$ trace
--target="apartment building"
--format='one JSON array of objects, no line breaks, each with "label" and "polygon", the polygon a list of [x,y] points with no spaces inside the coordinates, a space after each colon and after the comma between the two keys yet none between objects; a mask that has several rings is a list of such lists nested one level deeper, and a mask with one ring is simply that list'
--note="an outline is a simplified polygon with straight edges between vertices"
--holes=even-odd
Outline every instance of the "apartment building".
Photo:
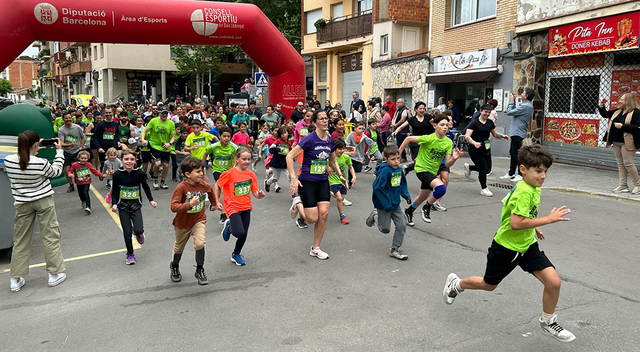
[{"label": "apartment building", "polygon": [[9,99],[16,101],[20,101],[27,98],[27,91],[30,89],[36,90],[39,85],[38,78],[37,80],[39,67],[38,62],[31,60],[24,60],[16,59],[4,70],[0,74],[0,78],[10,81],[13,91],[8,94]]}]

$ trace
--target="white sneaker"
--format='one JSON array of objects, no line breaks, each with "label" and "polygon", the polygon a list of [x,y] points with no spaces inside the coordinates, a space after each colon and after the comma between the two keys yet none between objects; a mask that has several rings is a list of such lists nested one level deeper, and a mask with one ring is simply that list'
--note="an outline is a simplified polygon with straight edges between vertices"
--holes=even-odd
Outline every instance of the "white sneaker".
[{"label": "white sneaker", "polygon": [[292,203],[290,210],[290,215],[292,219],[294,219],[296,218],[298,214],[298,210],[296,205],[301,202],[301,198],[298,196],[297,196],[293,198]]},{"label": "white sneaker", "polygon": [[345,197],[345,200],[344,198],[342,202],[343,204],[343,205],[347,206],[351,206],[352,204],[352,202],[348,201]]},{"label": "white sneaker", "polygon": [[454,273],[450,273],[447,278],[445,284],[444,288],[443,293],[444,302],[449,305],[453,303],[456,297],[460,293],[456,287],[456,283],[460,280],[458,276]]},{"label": "white sneaker", "polygon": [[16,293],[14,292],[19,292],[21,288],[25,285],[26,282],[24,278],[20,277],[21,278],[10,278],[10,291]]},{"label": "white sneaker", "polygon": [[49,273],[48,285],[49,287],[53,287],[58,285],[64,281],[66,280],[67,275],[64,273],[53,274]]},{"label": "white sneaker", "polygon": [[329,256],[326,252],[322,251],[319,247],[315,248],[311,247],[310,253],[309,254],[318,258],[319,259],[324,260],[329,258]]},{"label": "white sneaker", "polygon": [[487,188],[485,188],[481,190],[480,194],[484,196],[491,197],[493,196],[493,193]]},{"label": "white sneaker", "polygon": [[549,323],[544,322],[542,317],[539,318],[540,325],[543,332],[547,333],[547,335],[556,339],[562,342],[570,342],[576,339],[574,334],[565,329],[557,323],[557,314],[554,314]]},{"label": "white sneaker", "polygon": [[276,193],[279,193],[281,189],[281,185],[280,187],[277,183],[276,185],[275,190]]},{"label": "white sneaker", "polygon": [[503,176],[501,176],[498,178],[505,180],[509,180],[513,178],[515,176],[511,175],[509,175],[508,173]]},{"label": "white sneaker", "polygon": [[464,167],[465,171],[464,173],[466,178],[470,179],[471,172],[469,163],[464,163]]},{"label": "white sneaker", "polygon": [[522,177],[521,175],[516,175],[510,179],[514,183],[516,183],[524,179]]},{"label": "white sneaker", "polygon": [[626,186],[618,186],[611,192],[616,193],[627,193],[629,192],[629,188]]}]

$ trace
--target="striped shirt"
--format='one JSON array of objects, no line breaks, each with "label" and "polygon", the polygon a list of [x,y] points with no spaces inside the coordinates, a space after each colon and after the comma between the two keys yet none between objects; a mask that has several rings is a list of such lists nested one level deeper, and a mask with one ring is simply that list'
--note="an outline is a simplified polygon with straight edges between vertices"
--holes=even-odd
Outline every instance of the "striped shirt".
[{"label": "striped shirt", "polygon": [[62,149],[57,149],[53,164],[46,159],[31,155],[26,170],[20,170],[19,159],[18,154],[13,154],[6,157],[4,161],[5,169],[11,183],[12,194],[15,200],[14,205],[34,201],[54,194],[49,178],[58,178],[63,172],[64,155]]}]

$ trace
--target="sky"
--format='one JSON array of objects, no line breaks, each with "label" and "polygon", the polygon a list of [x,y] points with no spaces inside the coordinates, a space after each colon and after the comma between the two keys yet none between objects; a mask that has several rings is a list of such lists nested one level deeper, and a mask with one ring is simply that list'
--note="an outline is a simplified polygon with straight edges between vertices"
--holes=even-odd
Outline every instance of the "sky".
[{"label": "sky", "polygon": [[32,44],[34,43],[30,44],[28,48],[26,48],[20,56],[24,55],[32,57],[35,56],[37,56],[38,52],[38,48],[33,47]]}]

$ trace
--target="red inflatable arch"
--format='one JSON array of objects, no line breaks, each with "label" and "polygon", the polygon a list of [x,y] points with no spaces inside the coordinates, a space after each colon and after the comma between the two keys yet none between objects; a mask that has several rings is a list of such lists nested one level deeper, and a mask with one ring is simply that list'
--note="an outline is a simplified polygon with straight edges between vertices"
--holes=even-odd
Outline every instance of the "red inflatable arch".
[{"label": "red inflatable arch", "polygon": [[33,40],[118,43],[147,44],[224,45],[238,45],[269,76],[269,103],[282,102],[285,113],[291,113],[297,101],[305,101],[305,67],[303,59],[257,6],[247,4],[174,0],[106,0],[94,1],[60,0],[14,0],[0,12],[0,35],[2,46],[0,53],[0,68],[6,68]]}]

